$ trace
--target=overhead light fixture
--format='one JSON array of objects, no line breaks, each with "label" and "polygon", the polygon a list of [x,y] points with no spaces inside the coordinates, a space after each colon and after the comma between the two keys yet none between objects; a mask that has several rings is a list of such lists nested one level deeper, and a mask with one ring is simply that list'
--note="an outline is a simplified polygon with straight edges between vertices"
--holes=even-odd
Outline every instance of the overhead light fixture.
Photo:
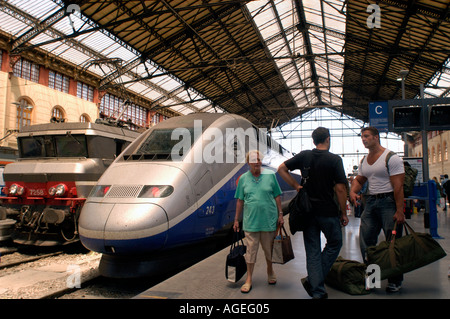
[{"label": "overhead light fixture", "polygon": [[410,70],[405,69],[401,69],[399,72],[400,77],[396,79],[398,80],[396,81],[401,81],[408,75],[409,71]]}]

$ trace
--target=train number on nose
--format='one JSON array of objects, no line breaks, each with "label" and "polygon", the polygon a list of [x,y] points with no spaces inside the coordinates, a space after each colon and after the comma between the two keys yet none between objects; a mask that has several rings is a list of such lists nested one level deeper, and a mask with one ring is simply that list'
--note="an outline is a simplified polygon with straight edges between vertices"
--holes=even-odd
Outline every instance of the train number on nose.
[{"label": "train number on nose", "polygon": [[45,194],[44,189],[30,189],[29,191],[29,195],[32,196],[44,196]]},{"label": "train number on nose", "polygon": [[206,209],[205,214],[206,216],[213,215],[215,210],[215,206],[207,206]]}]

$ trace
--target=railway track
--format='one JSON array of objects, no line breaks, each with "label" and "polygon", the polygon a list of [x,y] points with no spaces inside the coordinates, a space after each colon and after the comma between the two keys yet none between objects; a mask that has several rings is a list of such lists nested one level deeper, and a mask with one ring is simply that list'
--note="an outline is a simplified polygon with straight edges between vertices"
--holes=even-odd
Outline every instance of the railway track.
[{"label": "railway track", "polygon": [[[10,249],[8,254],[2,253],[0,265],[0,299],[128,299],[133,297],[194,264],[210,255],[212,252],[203,247],[197,251],[190,250],[189,255],[197,257],[183,263],[175,263],[173,269],[165,269],[163,273],[150,274],[146,277],[119,279],[100,276],[99,267],[101,254],[92,252],[72,250],[65,247],[63,251],[55,249],[54,251],[44,250],[34,250]],[[5,247],[0,247],[0,251],[5,251]]]},{"label": "railway track", "polygon": [[59,251],[57,252],[40,255],[28,257],[23,256],[18,258],[17,259],[17,260],[6,262],[8,263],[0,263],[0,270],[17,266],[36,261],[42,259],[58,255],[64,253],[63,251]]},{"label": "railway track", "polygon": [[4,252],[0,261],[0,299],[37,299],[44,298],[55,293],[66,290],[70,287],[90,280],[98,276],[98,266],[101,255],[77,249],[64,247],[64,251],[53,249],[48,249],[30,248],[22,249],[18,248],[17,250],[0,247],[0,251]]},{"label": "railway track", "polygon": [[161,281],[161,278],[151,278],[129,279],[122,279],[108,278],[99,276],[82,283],[80,288],[66,289],[43,297],[42,299],[130,299]]},{"label": "railway track", "polygon": [[25,252],[13,247],[0,247],[1,256],[0,263],[0,299],[129,299],[174,274],[173,273],[151,277],[131,279],[118,279],[99,276],[98,267],[101,255],[93,252],[75,252],[39,250],[33,251],[28,248]]}]

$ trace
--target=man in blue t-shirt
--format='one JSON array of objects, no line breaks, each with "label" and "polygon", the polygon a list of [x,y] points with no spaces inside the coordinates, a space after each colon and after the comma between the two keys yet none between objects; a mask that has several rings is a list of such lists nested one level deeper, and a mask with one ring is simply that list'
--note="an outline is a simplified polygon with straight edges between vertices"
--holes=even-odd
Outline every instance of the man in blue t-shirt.
[{"label": "man in blue t-shirt", "polygon": [[[302,283],[309,295],[316,299],[327,298],[324,282],[329,271],[339,254],[342,244],[342,234],[341,225],[346,226],[349,222],[346,214],[347,182],[342,160],[339,156],[329,152],[330,144],[330,137],[329,130],[323,127],[319,127],[313,131],[312,136],[316,148],[311,151],[303,151],[279,166],[278,172],[283,179],[292,187],[298,191],[301,187],[288,171],[300,169],[304,175],[304,167],[307,162],[311,163],[308,178],[304,186],[311,200],[314,215],[303,232],[307,263],[308,278],[302,278]],[[327,243],[322,253],[320,244],[321,231],[325,235]],[[338,203],[334,200],[336,195]]]}]

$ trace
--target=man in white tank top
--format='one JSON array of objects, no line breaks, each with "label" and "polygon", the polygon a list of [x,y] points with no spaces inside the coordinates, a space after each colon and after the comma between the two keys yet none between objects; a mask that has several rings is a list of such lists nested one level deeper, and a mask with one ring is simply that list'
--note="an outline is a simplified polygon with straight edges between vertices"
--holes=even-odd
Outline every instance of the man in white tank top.
[{"label": "man in white tank top", "polygon": [[[380,145],[380,139],[378,130],[373,127],[366,127],[361,130],[361,138],[364,145],[369,151],[368,155],[362,160],[358,174],[352,183],[349,195],[354,205],[359,205],[358,201],[361,195],[357,195],[367,181],[368,183],[368,190],[365,196],[365,205],[364,210],[361,216],[360,235],[360,249],[365,260],[365,252],[368,247],[376,245],[380,231],[383,230],[386,238],[390,238],[395,222],[403,224],[405,220],[403,187],[404,177],[404,167],[402,159],[398,155],[394,155],[388,160],[389,172],[386,166],[386,156],[390,151]],[[394,278],[388,278],[388,285],[385,291],[392,292],[397,292],[400,290],[403,276],[397,276]],[[397,237],[401,236],[402,225],[397,228]]]}]

